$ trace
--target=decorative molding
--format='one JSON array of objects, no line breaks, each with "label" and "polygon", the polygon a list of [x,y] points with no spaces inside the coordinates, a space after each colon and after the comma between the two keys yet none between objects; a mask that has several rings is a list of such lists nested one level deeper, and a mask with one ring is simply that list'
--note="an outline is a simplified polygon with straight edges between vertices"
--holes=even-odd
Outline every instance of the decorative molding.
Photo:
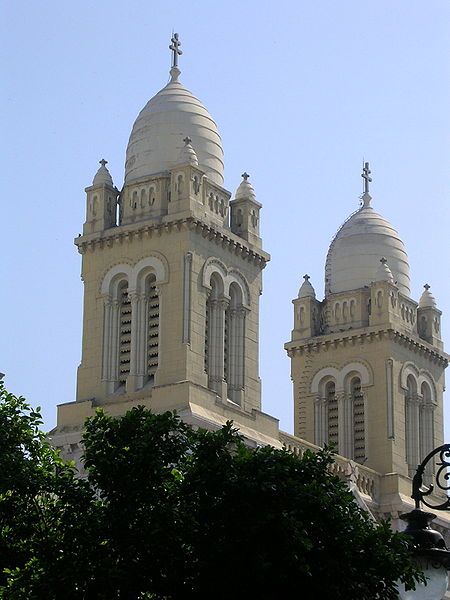
[{"label": "decorative molding", "polygon": [[434,405],[436,403],[437,395],[436,383],[431,373],[425,369],[420,369],[412,362],[409,361],[404,363],[400,372],[400,386],[405,392],[408,391],[407,379],[410,374],[413,377],[416,383],[418,393],[420,396],[422,384],[425,383],[429,385],[431,394],[431,399]]},{"label": "decorative molding", "polygon": [[329,366],[327,367],[323,367],[316,372],[311,382],[310,393],[315,394],[319,394],[324,379],[330,379],[334,380],[336,387],[336,393],[344,391],[348,375],[352,373],[357,373],[361,381],[361,386],[365,386],[372,385],[373,379],[372,372],[365,362],[354,361],[339,368]]},{"label": "decorative molding", "polygon": [[227,267],[221,260],[216,257],[209,257],[205,262],[203,266],[202,280],[202,284],[207,290],[211,290],[211,276],[215,273],[217,273],[221,279],[223,284],[223,293],[225,297],[230,297],[230,287],[233,283],[237,284],[241,291],[242,297],[242,303],[245,308],[249,309],[251,304],[250,287],[244,275],[237,269],[233,267],[229,269]]},{"label": "decorative molding", "polygon": [[121,244],[126,240],[131,242],[134,237],[138,239],[145,237],[151,238],[154,234],[159,236],[187,229],[195,233],[199,234],[234,254],[239,256],[263,270],[270,259],[270,255],[250,245],[242,238],[221,228],[209,225],[194,217],[183,219],[162,223],[152,223],[144,222],[113,227],[94,234],[85,235],[75,238],[74,242],[80,254],[84,254],[89,250],[93,252],[115,244]]},{"label": "decorative molding", "polygon": [[308,353],[326,351],[330,349],[336,349],[343,347],[367,344],[388,339],[402,346],[407,348],[440,366],[445,368],[449,365],[450,356],[444,352],[419,339],[414,339],[392,328],[367,330],[370,328],[365,328],[364,332],[358,333],[354,330],[349,330],[343,333],[339,336],[335,333],[320,336],[303,340],[295,340],[285,344],[285,348],[291,358],[297,354],[303,355]]}]

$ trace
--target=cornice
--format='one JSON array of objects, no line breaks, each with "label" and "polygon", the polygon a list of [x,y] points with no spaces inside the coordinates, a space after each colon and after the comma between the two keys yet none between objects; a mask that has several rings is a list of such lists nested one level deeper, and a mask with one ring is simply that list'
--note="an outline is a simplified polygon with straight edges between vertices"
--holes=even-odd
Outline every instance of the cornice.
[{"label": "cornice", "polygon": [[303,340],[295,340],[285,344],[285,348],[290,359],[297,354],[301,355],[306,354],[324,352],[340,348],[366,344],[381,341],[388,339],[399,345],[407,348],[415,353],[419,354],[438,364],[444,368],[448,366],[450,358],[448,354],[442,351],[422,340],[405,334],[393,328],[382,328],[375,326],[363,328],[365,330],[348,330],[339,334],[333,333],[312,338],[307,338]]},{"label": "cornice", "polygon": [[142,222],[114,227],[93,234],[81,235],[73,240],[80,254],[101,250],[106,247],[111,247],[116,244],[130,243],[135,239],[142,239],[165,235],[184,230],[189,230],[196,233],[235,254],[256,265],[263,269],[270,259],[270,255],[262,250],[248,243],[243,239],[229,231],[206,223],[194,217],[157,223]]}]

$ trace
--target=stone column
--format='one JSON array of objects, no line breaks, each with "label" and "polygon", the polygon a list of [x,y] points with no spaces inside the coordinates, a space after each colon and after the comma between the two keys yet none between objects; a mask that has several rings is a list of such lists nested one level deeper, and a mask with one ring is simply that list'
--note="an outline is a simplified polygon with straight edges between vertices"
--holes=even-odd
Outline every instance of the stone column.
[{"label": "stone column", "polygon": [[218,393],[221,397],[226,399],[226,383],[224,380],[224,339],[225,317],[225,311],[228,305],[228,300],[224,298],[212,299],[209,302],[209,321],[210,319],[209,330],[209,386]]},{"label": "stone column", "polygon": [[413,394],[406,397],[406,455],[408,466],[409,476],[413,476],[419,463],[419,403],[417,394]]},{"label": "stone column", "polygon": [[191,312],[191,282],[192,262],[193,256],[191,252],[187,252],[184,258],[184,271],[183,294],[183,331],[182,340],[184,344],[190,344],[190,334]]},{"label": "stone column", "polygon": [[119,378],[119,352],[120,330],[120,302],[118,299],[114,299],[111,304],[110,326],[108,362],[109,362],[109,369],[107,385],[107,393],[111,394],[115,391]]},{"label": "stone column", "polygon": [[103,323],[103,337],[102,360],[102,381],[107,382],[110,378],[110,354],[109,356],[110,349],[111,337],[112,303],[110,295],[103,297],[104,304]]},{"label": "stone column", "polygon": [[338,404],[338,452],[340,455],[350,457],[346,454],[347,450],[346,436],[347,434],[347,407],[346,396],[343,391],[336,392],[335,397]]},{"label": "stone column", "polygon": [[232,308],[228,310],[229,318],[228,379],[228,397],[234,402],[241,405],[243,400],[244,380],[245,371],[244,364],[244,357],[245,349],[244,345],[245,337],[245,326],[246,310],[243,306],[236,308]]}]

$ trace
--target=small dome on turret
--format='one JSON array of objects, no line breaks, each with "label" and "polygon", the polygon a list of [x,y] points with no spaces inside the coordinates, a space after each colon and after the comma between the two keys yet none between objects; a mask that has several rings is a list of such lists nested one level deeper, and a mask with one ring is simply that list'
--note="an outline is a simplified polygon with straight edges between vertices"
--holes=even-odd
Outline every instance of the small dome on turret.
[{"label": "small dome on turret", "polygon": [[387,281],[394,284],[394,278],[392,273],[387,263],[387,259],[383,257],[380,259],[380,263],[376,272],[375,281]]},{"label": "small dome on turret", "polygon": [[188,163],[193,165],[198,166],[198,159],[195,150],[192,145],[192,140],[188,136],[183,139],[184,145],[181,150],[178,159],[178,164],[184,164]]},{"label": "small dome on turret", "polygon": [[430,291],[430,286],[427,284],[425,284],[424,287],[425,288],[419,301],[419,308],[431,307],[435,308],[437,305],[436,301],[434,297]]},{"label": "small dome on turret", "polygon": [[93,180],[93,186],[96,186],[106,184],[112,187],[114,186],[112,178],[110,173],[106,166],[106,164],[109,162],[102,158],[99,162],[101,166],[98,170]]},{"label": "small dome on turret", "polygon": [[242,175],[243,180],[237,189],[235,195],[235,199],[249,198],[255,200],[256,198],[255,192],[253,187],[248,180],[250,176],[248,173],[244,172]]},{"label": "small dome on turret", "polygon": [[298,297],[299,298],[301,298],[310,297],[314,299],[316,298],[315,290],[309,280],[310,276],[306,274],[303,276],[304,280],[299,290]]}]

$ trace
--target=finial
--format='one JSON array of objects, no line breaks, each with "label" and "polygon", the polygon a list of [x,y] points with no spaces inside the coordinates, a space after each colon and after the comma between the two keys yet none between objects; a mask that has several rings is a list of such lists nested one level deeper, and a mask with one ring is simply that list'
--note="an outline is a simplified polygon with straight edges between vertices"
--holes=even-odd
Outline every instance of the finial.
[{"label": "finial", "polygon": [[177,68],[178,66],[178,56],[182,54],[182,50],[180,50],[181,43],[179,40],[179,34],[177,33],[173,33],[172,36],[171,41],[171,45],[170,43],[169,48],[172,52],[172,62],[171,67],[173,68]]},{"label": "finial", "polygon": [[108,162],[108,161],[103,158],[99,161],[99,164],[103,167],[105,167]]},{"label": "finial", "polygon": [[244,173],[241,175],[246,182],[250,176],[245,170]]},{"label": "finial", "polygon": [[310,277],[308,274],[305,274],[303,277],[305,281],[309,281]]},{"label": "finial", "polygon": [[383,265],[387,263],[387,259],[384,257],[383,256],[380,260],[380,261]]},{"label": "finial", "polygon": [[427,292],[429,290],[431,286],[429,284],[425,284],[424,287]]},{"label": "finial", "polygon": [[188,146],[192,141],[192,139],[188,136],[186,136],[183,140],[185,144],[185,146]]},{"label": "finial", "polygon": [[369,183],[372,182],[372,178],[370,176],[371,172],[369,166],[369,162],[363,162],[363,172],[361,176],[364,180],[364,194],[369,194]]}]

